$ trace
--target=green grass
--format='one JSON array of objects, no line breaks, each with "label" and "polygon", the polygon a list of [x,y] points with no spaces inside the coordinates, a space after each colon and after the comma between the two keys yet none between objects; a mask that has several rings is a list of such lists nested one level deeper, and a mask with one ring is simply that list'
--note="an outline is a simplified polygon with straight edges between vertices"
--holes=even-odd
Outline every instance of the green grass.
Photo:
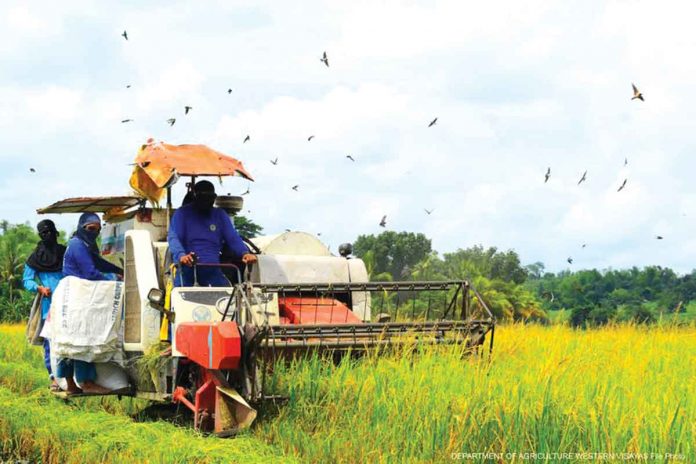
[{"label": "green grass", "polygon": [[[696,322],[696,301],[694,301],[685,306],[679,313],[661,313],[657,311],[658,307],[656,303],[647,306],[654,312],[657,321],[661,324],[688,324]],[[547,312],[550,324],[562,324],[569,323],[572,311],[567,309],[562,309],[560,310],[552,310]]]},{"label": "green grass", "polygon": [[272,391],[289,396],[288,404],[276,410],[267,407],[250,432],[231,440],[203,437],[189,429],[166,422],[135,422],[130,416],[144,406],[142,402],[123,403],[113,397],[66,404],[49,396],[39,348],[26,347],[20,332],[10,326],[0,327],[0,435],[3,439],[0,457],[55,462],[280,462],[295,459],[299,462],[450,462],[453,453],[557,452],[671,453],[684,455],[682,462],[696,462],[696,369],[696,325],[681,327],[670,325],[647,327],[626,325],[576,331],[566,326],[513,325],[497,328],[494,357],[462,357],[458,348],[413,348],[381,358],[370,356],[333,365],[315,357],[288,365],[277,365],[271,378]]},{"label": "green grass", "polygon": [[94,462],[133,463],[231,463],[297,462],[294,458],[284,457],[282,452],[249,433],[230,440],[211,439],[195,432],[187,427],[178,427],[166,421],[152,422],[136,422],[131,418],[147,405],[145,401],[128,398],[119,401],[116,397],[88,398],[65,403],[48,393],[48,379],[44,368],[41,347],[29,347],[24,340],[21,326],[0,326],[0,438],[0,459],[19,459],[45,463],[87,463]]},{"label": "green grass", "polygon": [[260,423],[257,434],[312,462],[339,462],[448,461],[454,452],[678,452],[696,461],[696,396],[692,393],[696,378],[696,327],[667,329],[623,326],[578,332],[566,327],[511,326],[499,329],[492,363],[480,358],[461,360],[457,349],[430,349],[416,356],[404,356],[331,366],[314,359],[276,373],[277,388],[292,398],[276,420]]},{"label": "green grass", "polygon": [[549,318],[549,322],[552,324],[560,324],[569,323],[572,310],[560,309],[562,310],[556,310],[546,311]]}]

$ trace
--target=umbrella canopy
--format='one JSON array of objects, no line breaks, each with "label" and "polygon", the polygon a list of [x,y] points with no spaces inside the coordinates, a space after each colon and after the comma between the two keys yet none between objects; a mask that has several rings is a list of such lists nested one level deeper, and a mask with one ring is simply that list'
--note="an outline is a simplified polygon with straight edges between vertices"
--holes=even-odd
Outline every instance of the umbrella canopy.
[{"label": "umbrella canopy", "polygon": [[110,196],[108,197],[84,197],[68,198],[54,203],[46,207],[37,210],[37,214],[45,214],[80,213],[85,212],[106,213],[110,211],[123,210],[142,204],[145,200],[139,197],[131,196]]},{"label": "umbrella canopy", "polygon": [[51,214],[74,213],[90,212],[103,213],[103,220],[109,222],[116,221],[117,219],[124,220],[133,216],[137,211],[136,206],[143,207],[145,203],[145,198],[134,196],[110,196],[108,197],[83,197],[69,198],[61,200],[43,208],[37,209],[37,214]]},{"label": "umbrella canopy", "polygon": [[203,145],[196,144],[172,145],[162,142],[155,142],[150,138],[147,143],[141,146],[135,160],[135,166],[130,179],[130,185],[140,194],[157,203],[161,200],[166,188],[176,182],[179,176],[239,176],[253,181],[252,177],[245,169],[240,161]]}]

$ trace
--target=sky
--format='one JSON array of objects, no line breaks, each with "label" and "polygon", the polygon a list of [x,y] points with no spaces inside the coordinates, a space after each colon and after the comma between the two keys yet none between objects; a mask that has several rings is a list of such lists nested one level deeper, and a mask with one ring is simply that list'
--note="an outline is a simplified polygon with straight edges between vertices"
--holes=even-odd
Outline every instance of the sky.
[{"label": "sky", "polygon": [[[231,177],[215,184],[219,194],[250,192],[245,198],[245,214],[271,234],[296,229],[316,234],[334,250],[362,234],[380,234],[379,220],[386,214],[387,230],[425,233],[440,254],[476,245],[516,250],[524,264],[541,261],[550,271],[659,265],[684,273],[696,268],[696,188],[692,180],[696,167],[695,4],[687,2],[595,1],[534,1],[514,1],[305,1],[1,2],[0,21],[0,219],[37,224],[36,209],[66,197],[128,194],[128,179],[138,147],[150,137],[173,144],[202,143],[241,160],[256,182]],[[78,218],[74,215],[51,216],[61,229],[72,230]],[[642,90],[645,101],[631,100],[633,82]],[[175,203],[183,197],[183,181],[175,187]],[[319,60],[326,50],[330,67]],[[585,170],[587,181],[577,184]]]}]

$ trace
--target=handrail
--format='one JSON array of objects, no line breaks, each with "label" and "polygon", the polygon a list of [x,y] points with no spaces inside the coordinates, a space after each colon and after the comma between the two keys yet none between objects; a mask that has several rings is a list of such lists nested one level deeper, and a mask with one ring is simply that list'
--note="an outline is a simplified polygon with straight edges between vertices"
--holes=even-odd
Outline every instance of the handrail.
[{"label": "handrail", "polygon": [[470,285],[468,281],[451,280],[453,281],[413,281],[391,282],[372,282],[360,283],[356,282],[342,283],[286,283],[280,284],[252,283],[253,287],[265,292],[278,292],[283,291],[310,292],[314,291],[327,292],[368,291],[413,291],[436,290],[445,290],[454,286],[463,286],[467,289]]}]

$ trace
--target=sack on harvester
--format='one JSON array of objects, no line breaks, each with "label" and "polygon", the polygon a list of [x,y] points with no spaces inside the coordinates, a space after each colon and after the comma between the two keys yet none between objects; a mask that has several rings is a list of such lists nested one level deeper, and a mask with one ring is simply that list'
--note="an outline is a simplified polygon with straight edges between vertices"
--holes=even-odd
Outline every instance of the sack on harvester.
[{"label": "sack on harvester", "polygon": [[67,358],[99,363],[112,362],[123,363],[122,315],[123,299],[123,283],[112,281],[91,281],[71,276],[62,279],[54,292],[50,309],[50,314],[41,335],[51,339],[51,349],[58,358]]}]

